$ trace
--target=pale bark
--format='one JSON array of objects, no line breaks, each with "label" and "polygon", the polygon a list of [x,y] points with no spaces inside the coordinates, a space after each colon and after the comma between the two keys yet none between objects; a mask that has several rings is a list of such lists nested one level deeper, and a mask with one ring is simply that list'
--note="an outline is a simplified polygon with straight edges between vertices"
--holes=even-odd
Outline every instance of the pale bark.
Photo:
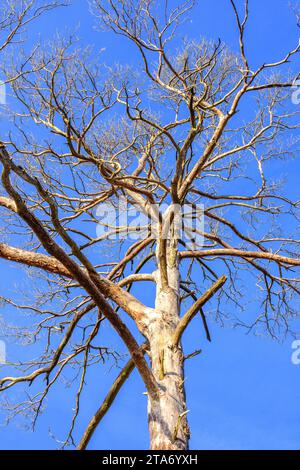
[{"label": "pale bark", "polygon": [[157,285],[155,315],[149,324],[148,330],[152,371],[160,390],[158,401],[149,400],[148,410],[150,441],[151,450],[184,450],[189,448],[189,429],[186,416],[187,412],[184,385],[184,359],[180,343],[177,347],[173,346],[173,336],[180,319],[179,315],[180,311],[179,272],[177,258],[168,256],[168,288],[163,288],[159,271],[155,273]]},{"label": "pale bark", "polygon": [[291,266],[300,266],[300,260],[296,258],[286,257],[288,256],[283,256],[267,251],[260,251],[262,252],[255,251],[241,250],[232,248],[228,249],[224,248],[218,248],[216,249],[212,249],[197,251],[183,251],[179,254],[181,258],[203,257],[218,256],[226,256],[242,258],[249,259],[262,259],[276,262],[290,265]]}]

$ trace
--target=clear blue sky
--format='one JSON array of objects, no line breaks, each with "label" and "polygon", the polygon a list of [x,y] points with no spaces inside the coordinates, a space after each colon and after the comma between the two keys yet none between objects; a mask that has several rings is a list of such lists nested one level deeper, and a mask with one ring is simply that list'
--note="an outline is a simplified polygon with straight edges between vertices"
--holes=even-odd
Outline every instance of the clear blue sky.
[{"label": "clear blue sky", "polygon": [[[233,330],[228,327],[222,328],[211,322],[212,344],[207,344],[199,321],[195,320],[186,346],[189,351],[201,347],[203,353],[186,364],[186,377],[189,417],[192,432],[191,449],[300,449],[300,367],[291,363],[291,337],[279,344],[267,337],[257,337],[246,335],[244,329]],[[90,449],[143,449],[148,447],[146,400],[140,378],[134,372],[93,438]],[[246,39],[249,54],[254,65],[267,61],[274,61],[297,44],[298,36],[294,18],[286,0],[250,0],[250,20]],[[134,51],[123,38],[107,33],[96,32],[93,28],[94,20],[90,15],[85,0],[73,0],[71,8],[53,12],[39,22],[34,28],[30,38],[33,43],[38,36],[49,37],[56,31],[73,30],[78,25],[78,34],[84,44],[95,43],[95,54],[103,48],[102,61],[134,62],[136,58]],[[0,426],[0,449],[53,449],[58,446],[49,434],[49,429],[59,439],[64,439],[74,405],[70,391],[62,386],[52,394],[45,412],[40,419],[35,434],[23,429],[22,420],[18,419],[6,427]],[[213,39],[220,38],[234,49],[238,49],[236,33],[233,29],[232,13],[228,0],[201,0],[192,14],[192,20],[185,29],[193,39],[203,36]],[[78,424],[77,438],[82,431],[108,389],[116,373],[115,369],[95,369],[89,377],[90,383],[85,392],[86,400],[82,400],[81,417]],[[19,267],[0,261],[0,294],[15,282],[25,282],[25,276]],[[289,181],[295,185],[295,196],[299,196],[299,161],[295,161]],[[7,351],[9,358],[21,353],[23,348],[14,346],[13,341],[8,341]],[[278,164],[275,170],[287,174],[291,169],[282,163],[282,168]],[[0,314],[7,318],[13,315],[8,306]],[[116,345],[116,340],[108,329],[108,342]],[[146,303],[150,298],[150,293],[140,293]],[[250,316],[257,305],[253,304],[249,309]]]}]

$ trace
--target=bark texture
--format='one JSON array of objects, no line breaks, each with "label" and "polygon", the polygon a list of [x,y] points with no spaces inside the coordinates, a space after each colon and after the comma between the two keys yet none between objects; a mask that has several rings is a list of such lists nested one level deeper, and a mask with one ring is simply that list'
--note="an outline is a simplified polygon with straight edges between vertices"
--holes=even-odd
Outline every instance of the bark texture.
[{"label": "bark texture", "polygon": [[168,289],[162,286],[159,272],[155,272],[157,285],[155,316],[149,325],[149,337],[152,372],[159,386],[160,393],[157,401],[149,400],[148,412],[150,439],[151,450],[184,450],[189,448],[189,429],[187,421],[187,414],[184,384],[184,358],[180,344],[174,348],[173,341],[174,333],[179,322],[180,318],[179,272],[177,261],[171,257],[168,261]]}]

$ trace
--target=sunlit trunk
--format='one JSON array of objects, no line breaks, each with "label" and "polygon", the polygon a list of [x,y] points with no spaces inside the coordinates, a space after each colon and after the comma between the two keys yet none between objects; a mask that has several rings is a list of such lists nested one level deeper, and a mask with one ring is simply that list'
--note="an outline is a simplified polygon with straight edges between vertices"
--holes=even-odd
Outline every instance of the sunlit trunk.
[{"label": "sunlit trunk", "polygon": [[186,414],[186,405],[184,385],[184,378],[183,355],[180,347],[176,348],[172,347],[172,339],[179,320],[180,299],[179,286],[179,271],[176,261],[174,265],[168,266],[168,274],[169,288],[163,291],[161,286],[160,279],[157,279],[156,308],[156,315],[149,327],[149,336],[152,370],[160,388],[160,394],[158,402],[149,402],[148,411],[150,439],[150,447],[154,450],[181,450],[188,449],[189,437],[189,431]]}]

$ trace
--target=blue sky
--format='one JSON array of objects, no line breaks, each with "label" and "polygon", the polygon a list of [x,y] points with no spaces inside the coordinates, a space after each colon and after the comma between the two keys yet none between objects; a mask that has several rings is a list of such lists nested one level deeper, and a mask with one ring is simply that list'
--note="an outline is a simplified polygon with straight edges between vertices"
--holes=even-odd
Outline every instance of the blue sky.
[{"label": "blue sky", "polygon": [[[190,351],[200,347],[202,354],[186,363],[186,377],[189,417],[192,432],[191,449],[300,449],[300,367],[291,363],[291,337],[277,343],[266,336],[258,337],[246,335],[243,329],[222,328],[210,321],[213,341],[210,345],[206,342],[199,319],[195,321],[184,346]],[[254,66],[266,61],[270,62],[280,58],[297,44],[298,34],[288,0],[250,0],[250,19],[246,36],[247,50]],[[132,375],[96,433],[91,444],[90,449],[145,449],[148,445],[146,402],[141,382],[135,371]],[[78,26],[78,36],[83,44],[95,44],[95,52],[102,50],[101,61],[127,63],[135,63],[136,57],[134,50],[123,38],[114,36],[110,33],[95,31],[95,20],[90,16],[85,0],[73,0],[70,8],[51,13],[32,28],[29,40],[33,42],[40,36],[44,39],[57,31],[73,31]],[[6,426],[0,426],[0,449],[54,449],[58,445],[51,435],[55,435],[57,439],[63,439],[72,413],[71,391],[61,385],[52,395],[34,433],[24,429],[24,423],[19,419]],[[233,27],[232,14],[227,0],[201,0],[192,13],[192,19],[185,28],[183,35],[188,32],[193,39],[203,36],[213,39],[220,38],[234,50],[238,49],[236,32]],[[97,369],[97,376],[91,373],[89,377],[90,383],[86,390],[76,436],[78,437],[104,396],[116,373],[116,368]],[[26,282],[25,275],[19,267],[0,261],[1,290],[10,289],[13,284]],[[296,198],[298,190],[299,161],[295,161],[289,181],[293,186]],[[9,358],[23,351],[8,340],[7,351]],[[277,164],[274,172],[290,173],[290,167]],[[113,345],[118,343],[107,326],[108,341]],[[151,292],[139,292],[145,302],[150,301]],[[13,313],[6,307],[0,311],[1,315],[9,317]],[[254,305],[249,305],[249,315],[253,314]]]}]

